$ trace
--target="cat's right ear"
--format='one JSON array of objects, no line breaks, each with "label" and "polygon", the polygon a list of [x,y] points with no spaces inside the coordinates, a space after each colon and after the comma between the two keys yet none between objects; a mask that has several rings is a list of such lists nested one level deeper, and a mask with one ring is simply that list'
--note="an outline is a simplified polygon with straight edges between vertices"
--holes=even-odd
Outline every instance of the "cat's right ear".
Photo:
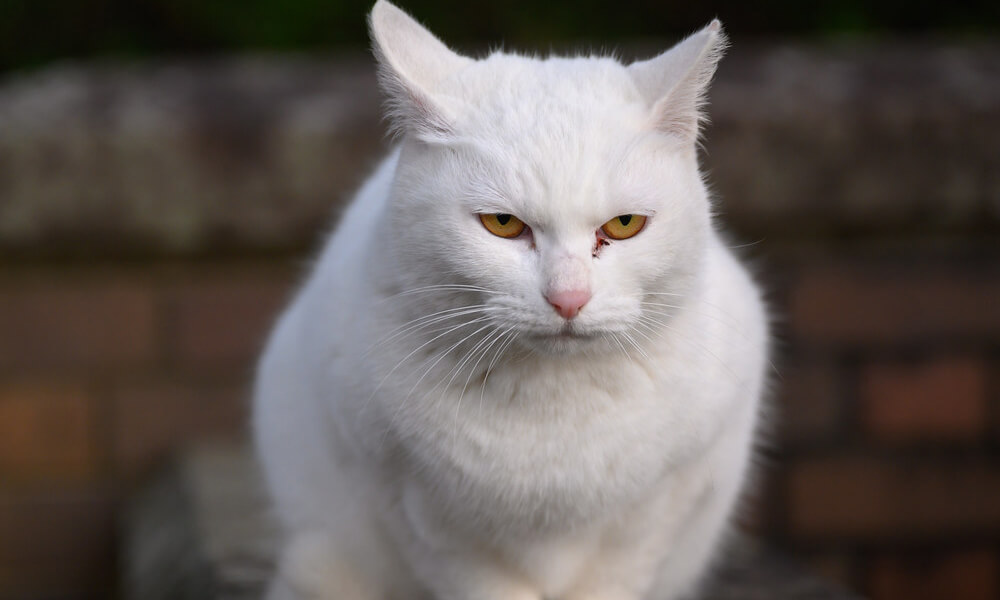
[{"label": "cat's right ear", "polygon": [[631,64],[628,70],[640,92],[652,108],[653,125],[661,131],[690,143],[697,139],[701,122],[705,120],[704,109],[706,93],[719,61],[727,45],[727,39],[718,20],[713,20],[708,26],[686,38],[667,51],[656,57]]},{"label": "cat's right ear", "polygon": [[448,104],[434,97],[434,88],[441,80],[470,63],[471,59],[456,54],[405,12],[386,0],[379,0],[374,6],[368,19],[374,52],[379,65],[378,79],[387,100],[387,114],[394,134],[411,133],[427,141],[444,141],[453,134]]}]

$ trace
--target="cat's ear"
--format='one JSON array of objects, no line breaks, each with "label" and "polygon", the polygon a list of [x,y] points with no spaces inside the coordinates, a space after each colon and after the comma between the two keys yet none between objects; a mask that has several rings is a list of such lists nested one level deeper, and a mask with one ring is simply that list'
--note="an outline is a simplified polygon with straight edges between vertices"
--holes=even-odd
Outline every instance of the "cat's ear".
[{"label": "cat's ear", "polygon": [[727,39],[717,18],[703,29],[689,36],[664,53],[651,59],[631,64],[628,69],[640,92],[652,108],[652,118],[655,127],[666,133],[675,135],[686,141],[694,142],[698,136],[700,124],[705,118],[702,110],[709,84],[727,44]]},{"label": "cat's ear", "polygon": [[375,55],[379,65],[379,82],[387,98],[387,111],[394,133],[410,132],[428,141],[445,139],[452,133],[448,107],[434,98],[435,84],[473,61],[455,53],[406,13],[386,0],[380,0],[374,5],[369,18],[369,26]]}]

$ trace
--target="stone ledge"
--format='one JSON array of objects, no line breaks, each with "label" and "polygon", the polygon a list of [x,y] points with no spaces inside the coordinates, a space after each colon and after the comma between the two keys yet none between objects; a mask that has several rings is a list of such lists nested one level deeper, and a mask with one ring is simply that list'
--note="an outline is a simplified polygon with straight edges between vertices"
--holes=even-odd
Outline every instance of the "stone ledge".
[{"label": "stone ledge", "polygon": [[[144,254],[172,255],[301,249],[312,245],[385,148],[372,60],[362,54],[325,59],[248,57],[204,62],[128,65],[65,65],[0,81],[0,252],[13,255]],[[723,63],[713,93],[705,162],[724,217],[748,235],[776,237],[877,234],[883,232],[991,233],[1000,229],[1000,158],[995,142],[1000,136],[1000,44],[894,43],[871,44],[737,44]]]},{"label": "stone ledge", "polygon": [[273,568],[277,531],[267,512],[267,500],[252,453],[240,444],[220,443],[195,448],[179,457],[173,465],[134,495],[127,506],[122,526],[123,553],[122,594],[128,600],[247,600],[261,598]]},{"label": "stone ledge", "polygon": [[[127,600],[250,600],[262,597],[273,566],[277,532],[267,513],[267,503],[257,468],[250,451],[240,444],[220,444],[196,448],[183,455],[172,468],[141,491],[131,500],[123,526],[124,549],[123,597]],[[749,539],[740,538],[718,565],[701,600],[850,600],[856,597],[810,575]]]},{"label": "stone ledge", "polygon": [[383,146],[374,73],[367,61],[346,58],[327,62],[289,58],[247,58],[208,62],[135,66],[68,65],[13,79],[0,87],[0,249],[48,254],[121,252],[184,254],[230,249],[278,249],[312,244],[340,202],[366,175]]}]

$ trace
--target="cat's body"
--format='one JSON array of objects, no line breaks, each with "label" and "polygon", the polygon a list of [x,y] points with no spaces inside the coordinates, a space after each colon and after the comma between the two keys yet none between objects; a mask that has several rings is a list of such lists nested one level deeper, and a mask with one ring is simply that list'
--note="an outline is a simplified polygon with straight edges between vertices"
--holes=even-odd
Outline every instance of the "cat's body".
[{"label": "cat's body", "polygon": [[[669,54],[629,71],[610,59],[530,59],[501,55],[477,62],[454,55],[392,5],[378,3],[371,24],[402,143],[363,187],[322,254],[311,278],[279,323],[261,363],[256,395],[255,428],[261,458],[287,537],[273,594],[276,598],[492,600],[669,600],[691,591],[719,542],[747,471],[764,376],[767,330],[757,288],[714,233],[694,149],[700,93],[666,85],[674,106],[658,110],[643,96],[663,78],[641,73],[659,66],[703,89],[717,57],[716,27],[697,34]],[[625,240],[602,235],[601,223],[622,214],[642,216],[645,227]],[[527,226],[510,240],[486,230],[482,215],[515,216]],[[692,122],[674,108],[687,101]]]}]

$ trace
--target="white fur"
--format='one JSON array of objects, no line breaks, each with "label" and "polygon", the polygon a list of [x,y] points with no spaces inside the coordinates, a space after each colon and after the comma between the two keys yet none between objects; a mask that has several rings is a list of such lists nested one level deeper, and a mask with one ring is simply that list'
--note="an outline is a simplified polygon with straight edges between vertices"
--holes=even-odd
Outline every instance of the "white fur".
[{"label": "white fur", "polygon": [[[370,18],[382,81],[401,142],[361,190],[327,244],[310,279],[278,323],[260,364],[255,401],[255,430],[259,452],[287,539],[272,597],[359,600],[434,598],[441,600],[669,600],[692,592],[719,542],[747,472],[766,363],[767,328],[758,290],[715,233],[695,151],[699,106],[723,43],[717,22],[656,59],[626,67],[609,58],[530,58],[498,53],[477,61],[457,56],[396,7],[380,0]],[[596,231],[619,214],[646,214],[646,228],[633,238],[598,247]],[[548,289],[590,289],[592,298],[572,321],[564,320],[543,297]],[[528,237],[507,240],[488,233],[476,213],[513,213],[532,228]]]}]

